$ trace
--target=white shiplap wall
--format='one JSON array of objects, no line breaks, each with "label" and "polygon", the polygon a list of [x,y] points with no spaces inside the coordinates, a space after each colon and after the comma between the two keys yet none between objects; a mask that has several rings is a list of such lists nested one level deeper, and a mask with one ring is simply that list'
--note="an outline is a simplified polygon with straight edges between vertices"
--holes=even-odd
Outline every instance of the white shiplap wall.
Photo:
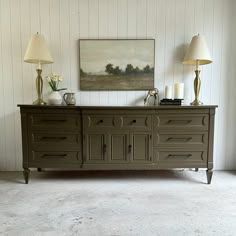
[{"label": "white shiplap wall", "polygon": [[[65,76],[64,86],[70,91],[76,91],[78,104],[89,105],[132,105],[142,103],[146,92],[134,91],[123,91],[85,92],[79,91],[79,66],[78,38],[156,38],[155,86],[163,92],[165,85],[171,85],[182,80],[185,84],[185,100],[187,104],[194,98],[193,89],[194,68],[190,66],[183,66],[181,62],[192,36],[198,33],[206,35],[214,63],[203,67],[201,75],[202,81],[201,97],[205,104],[219,104],[216,119],[215,146],[215,169],[236,169],[236,130],[235,126],[236,114],[236,64],[235,60],[236,52],[236,28],[232,22],[236,22],[236,17],[234,13],[236,9],[236,3],[232,0],[98,0],[0,0],[0,151],[0,170],[20,170],[22,159],[20,121],[20,114],[16,104],[31,103],[36,98],[35,81],[35,67],[22,61],[30,36],[37,31],[44,33],[56,63],[43,67],[44,76],[53,70]],[[45,84],[44,96],[48,95],[49,89]]]}]

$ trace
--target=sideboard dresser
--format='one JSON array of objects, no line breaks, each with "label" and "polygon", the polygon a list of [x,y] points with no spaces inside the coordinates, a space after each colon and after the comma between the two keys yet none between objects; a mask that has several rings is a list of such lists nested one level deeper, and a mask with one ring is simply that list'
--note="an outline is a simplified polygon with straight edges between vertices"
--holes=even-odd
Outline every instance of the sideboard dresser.
[{"label": "sideboard dresser", "polygon": [[75,168],[79,170],[151,170],[177,168],[207,168],[207,183],[211,183],[213,164],[214,119],[216,106],[121,106],[117,107],[105,106],[49,106],[19,105],[21,114],[23,157],[23,163],[25,183],[28,183],[30,168],[38,168],[39,172],[42,168]]}]

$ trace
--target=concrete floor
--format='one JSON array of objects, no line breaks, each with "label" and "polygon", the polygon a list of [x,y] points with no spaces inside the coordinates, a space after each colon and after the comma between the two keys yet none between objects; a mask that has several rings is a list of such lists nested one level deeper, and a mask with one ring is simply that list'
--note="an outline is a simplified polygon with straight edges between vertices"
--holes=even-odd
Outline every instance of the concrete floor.
[{"label": "concrete floor", "polygon": [[23,184],[22,172],[0,172],[0,235],[34,236],[39,235],[67,235],[94,236],[143,235],[147,236],[151,235],[176,236],[207,235],[222,236],[236,235],[236,172],[215,171],[211,185],[206,184],[205,171],[195,172],[191,171],[127,172],[120,172],[31,172],[30,183],[27,185]]}]

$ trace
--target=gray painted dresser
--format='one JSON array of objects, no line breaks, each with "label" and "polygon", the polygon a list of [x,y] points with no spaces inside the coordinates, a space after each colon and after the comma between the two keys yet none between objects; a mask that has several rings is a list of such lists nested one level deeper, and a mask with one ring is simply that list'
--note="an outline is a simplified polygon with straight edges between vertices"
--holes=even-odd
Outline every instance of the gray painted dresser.
[{"label": "gray painted dresser", "polygon": [[21,114],[24,176],[26,184],[28,183],[30,168],[38,168],[39,172],[42,168],[76,168],[79,170],[151,170],[175,168],[207,168],[207,183],[211,183],[213,164],[214,119],[216,106],[122,106],[116,107],[68,106],[49,106],[19,105]]}]

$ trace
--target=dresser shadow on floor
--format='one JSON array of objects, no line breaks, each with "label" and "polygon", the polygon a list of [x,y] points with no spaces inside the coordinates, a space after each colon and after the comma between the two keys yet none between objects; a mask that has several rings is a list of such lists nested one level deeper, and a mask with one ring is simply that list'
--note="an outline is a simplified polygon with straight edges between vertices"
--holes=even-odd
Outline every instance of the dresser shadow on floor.
[{"label": "dresser shadow on floor", "polygon": [[[29,180],[29,184],[36,182],[34,181],[40,182],[42,179],[42,182],[54,180],[55,181],[69,180],[74,182],[80,180],[80,181],[87,180],[95,181],[98,180],[110,181],[119,180],[119,181],[126,180],[149,180],[175,181],[186,181],[196,183],[202,183],[206,184],[206,182],[202,181],[202,173],[204,170],[198,171],[200,172],[195,172],[191,170],[168,170],[148,171],[128,170],[100,171],[50,171],[46,170],[41,172],[31,171]],[[6,182],[19,183],[24,184],[24,180],[22,172],[3,172],[0,176],[0,180]],[[201,174],[198,173],[201,172]]]},{"label": "dresser shadow on floor", "polygon": [[[39,173],[32,173],[32,182],[35,178],[45,180],[68,180],[72,181],[81,180],[81,181],[86,180],[96,181],[97,180],[112,181],[117,180],[122,181],[135,179],[136,180],[156,180],[169,181],[174,180],[187,181],[199,183],[205,183],[201,182],[201,178],[197,172],[195,173],[192,171],[186,170],[188,171],[178,170],[169,170],[147,171],[135,171],[137,170],[129,171],[122,170],[120,171],[99,171],[94,171],[43,171]],[[197,176],[193,176],[193,172],[195,175]]]}]

